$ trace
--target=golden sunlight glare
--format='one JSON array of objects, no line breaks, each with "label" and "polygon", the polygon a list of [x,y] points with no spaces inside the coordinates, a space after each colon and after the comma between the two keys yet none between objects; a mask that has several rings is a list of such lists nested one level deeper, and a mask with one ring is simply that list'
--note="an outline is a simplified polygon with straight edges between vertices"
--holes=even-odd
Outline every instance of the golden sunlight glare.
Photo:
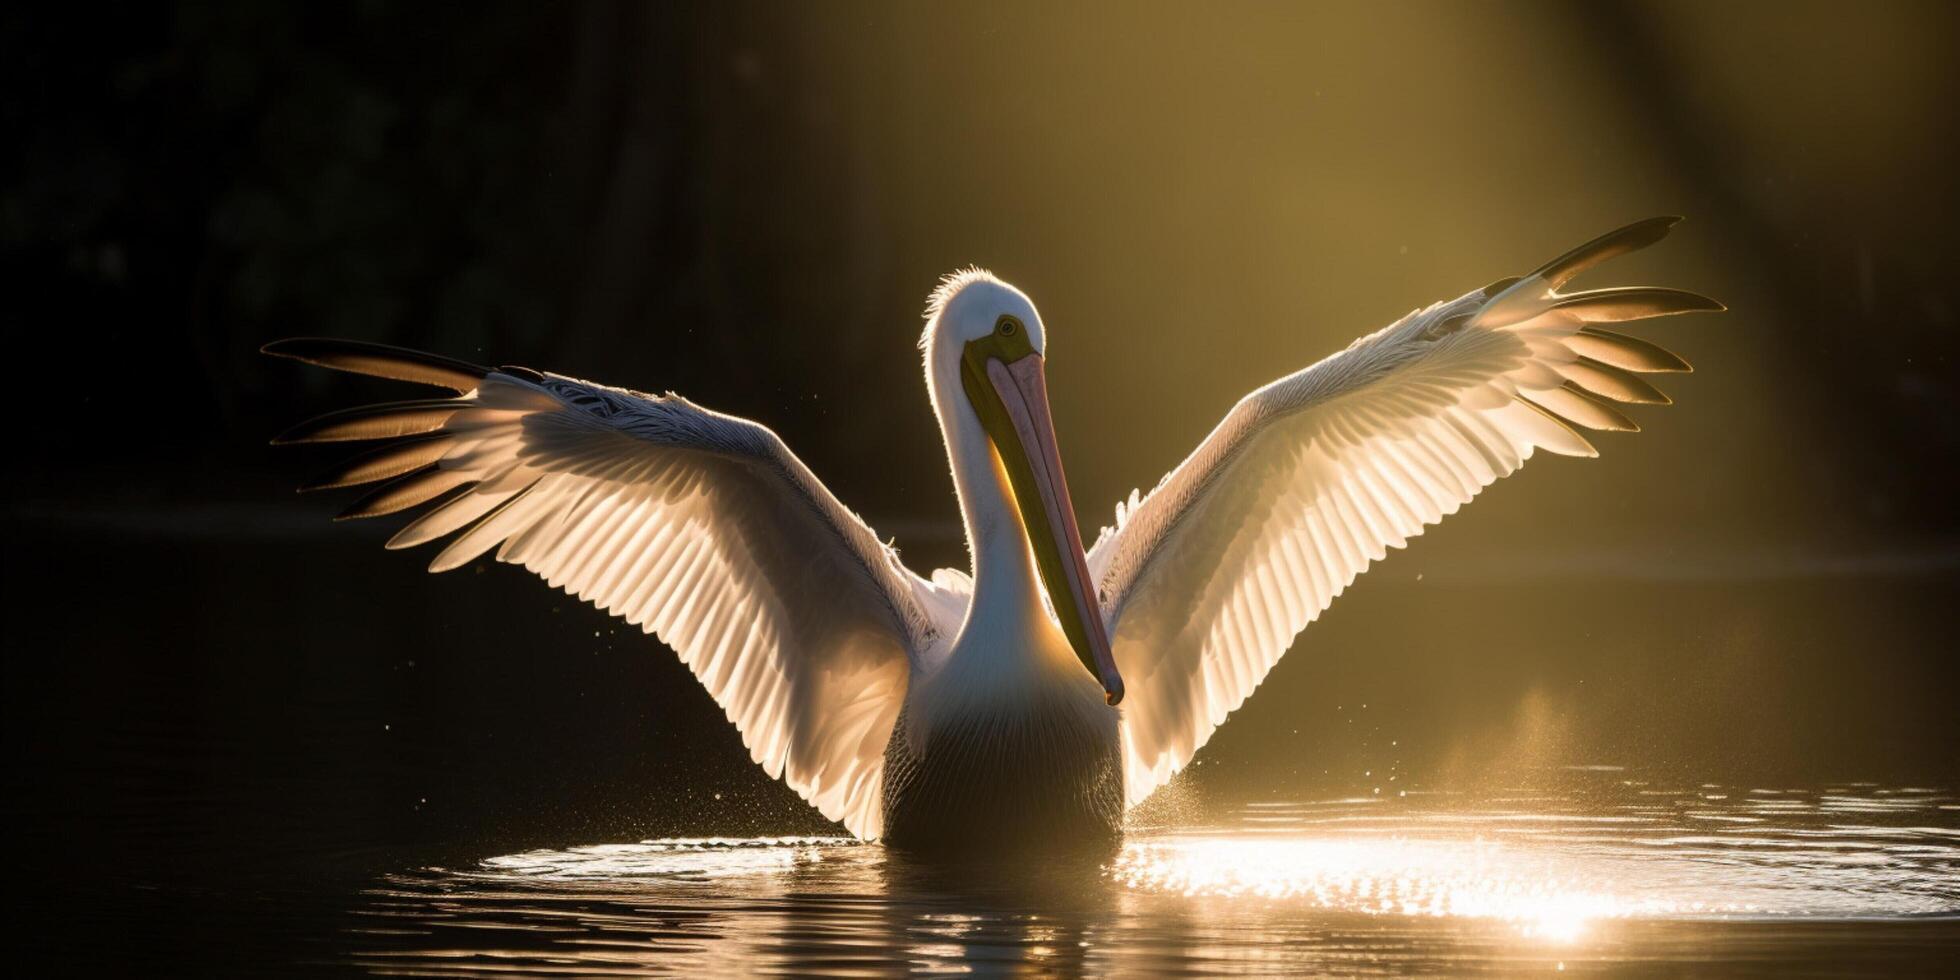
[{"label": "golden sunlight glare", "polygon": [[1299,903],[1314,909],[1366,914],[1488,919],[1514,923],[1525,937],[1554,942],[1574,942],[1597,920],[1672,914],[1742,912],[1745,908],[1622,897],[1581,871],[1486,840],[1338,839],[1199,838],[1132,841],[1123,848],[1112,870],[1117,882],[1136,890],[1193,897],[1247,897]]}]

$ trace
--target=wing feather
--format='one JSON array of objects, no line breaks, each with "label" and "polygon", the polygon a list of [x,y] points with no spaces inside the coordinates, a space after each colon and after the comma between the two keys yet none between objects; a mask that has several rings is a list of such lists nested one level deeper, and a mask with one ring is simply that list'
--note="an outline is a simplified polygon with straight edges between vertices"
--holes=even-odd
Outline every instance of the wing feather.
[{"label": "wing feather", "polygon": [[277,341],[263,346],[262,352],[337,370],[448,388],[460,394],[473,391],[489,372],[488,368],[447,357],[375,343],[325,338],[302,337]]},{"label": "wing feather", "polygon": [[904,696],[911,658],[920,657],[962,613],[948,595],[914,575],[763,426],[700,408],[676,396],[654,397],[522,369],[490,369],[394,348],[311,339],[268,345],[267,352],[334,368],[453,388],[461,397],[388,404],[333,413],[283,434],[279,442],[395,439],[314,481],[323,488],[394,478],[353,505],[343,517],[389,514],[441,499],[392,537],[387,547],[403,548],[448,538],[429,570],[451,570],[495,549],[497,559],[527,567],[549,583],[624,619],[672,646],[741,732],[754,760],[830,817],[867,839],[880,835],[883,751]]},{"label": "wing feather", "polygon": [[388,403],[352,408],[329,413],[301,423],[273,439],[275,445],[321,442],[358,441],[386,439],[429,432],[440,428],[458,410],[468,405],[461,399]]},{"label": "wing feather", "polygon": [[1667,396],[1635,373],[1687,370],[1686,361],[1648,342],[1591,325],[1723,308],[1717,302],[1684,291],[1639,287],[1561,294],[1558,288],[1605,259],[1657,242],[1678,219],[1658,218],[1621,228],[1559,257],[1537,271],[1413,313],[1332,357],[1248,395],[1152,493],[1126,501],[1089,554],[1119,666],[1129,683],[1123,718],[1128,799],[1138,803],[1188,762],[1222,720],[1248,697],[1297,636],[1365,569],[1521,466],[1539,449],[1578,457],[1597,454],[1582,430],[1637,431],[1638,426],[1612,402],[1667,403]]},{"label": "wing feather", "polygon": [[354,456],[316,477],[299,489],[304,492],[361,485],[397,477],[436,462],[452,448],[454,441],[441,433],[406,437]]},{"label": "wing feather", "polygon": [[372,517],[396,513],[427,502],[471,482],[467,474],[439,468],[435,463],[425,468],[398,478],[366,494],[337,516],[338,520]]},{"label": "wing feather", "polygon": [[1652,373],[1657,372],[1690,372],[1693,368],[1678,355],[1646,340],[1620,334],[1604,329],[1588,326],[1566,339],[1566,345],[1574,354],[1587,356],[1601,362],[1632,371]]}]

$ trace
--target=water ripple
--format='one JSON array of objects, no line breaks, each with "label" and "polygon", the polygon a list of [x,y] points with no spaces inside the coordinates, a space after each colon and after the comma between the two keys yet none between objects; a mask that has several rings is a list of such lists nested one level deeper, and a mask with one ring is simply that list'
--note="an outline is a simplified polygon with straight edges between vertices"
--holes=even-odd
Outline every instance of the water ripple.
[{"label": "water ripple", "polygon": [[669,839],[548,849],[490,858],[471,868],[408,871],[375,883],[352,914],[357,963],[373,972],[423,974],[849,974],[996,972],[1068,974],[1491,971],[1577,966],[1718,964],[1726,971],[1816,970],[1822,964],[1906,971],[1946,961],[1960,940],[1960,828],[1947,790],[1838,784],[1821,789],[1701,786],[1692,791],[1642,791],[1639,781],[1615,779],[1616,791],[1564,797],[1507,793],[1252,803],[1215,825],[1134,832],[1111,857],[956,867],[918,862],[843,838]]}]

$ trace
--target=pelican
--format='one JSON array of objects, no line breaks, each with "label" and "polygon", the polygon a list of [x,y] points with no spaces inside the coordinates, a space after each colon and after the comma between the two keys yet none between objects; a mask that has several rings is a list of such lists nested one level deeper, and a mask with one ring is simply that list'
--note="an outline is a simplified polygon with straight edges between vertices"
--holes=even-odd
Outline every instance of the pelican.
[{"label": "pelican", "polygon": [[1560,292],[1597,262],[1660,241],[1679,218],[1653,218],[1607,233],[1536,270],[1412,312],[1318,363],[1250,392],[1149,494],[1130,493],[1092,548],[1084,550],[1045,393],[1049,330],[1027,295],[983,269],[953,273],[930,294],[920,350],[966,533],[971,568],[916,575],[766,427],[668,395],[656,396],[520,367],[492,368],[376,344],[302,337],[268,344],[264,352],[321,366],[448,389],[451,395],[336,411],[286,431],[274,443],[378,442],[302,490],[385,482],[341,515],[372,518],[435,502],[388,541],[391,550],[449,538],[428,569],[450,571],[489,552],[657,637],[679,655],[738,730],[754,761],[859,838],[925,848],[1116,838],[1126,811],[1176,774],[1259,684],[1298,634],[1364,570],[1542,450],[1596,456],[1583,430],[1637,431],[1616,403],[1668,403],[1641,374],[1691,370],[1675,353],[1600,325],[1724,307],[1695,293],[1644,286]]}]

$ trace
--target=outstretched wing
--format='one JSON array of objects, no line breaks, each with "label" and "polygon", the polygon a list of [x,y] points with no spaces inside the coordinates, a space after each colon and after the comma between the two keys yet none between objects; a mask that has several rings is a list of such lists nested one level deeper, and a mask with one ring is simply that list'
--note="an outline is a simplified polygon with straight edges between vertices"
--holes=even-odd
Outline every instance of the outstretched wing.
[{"label": "outstretched wing", "polygon": [[1416,311],[1331,357],[1251,393],[1147,496],[1117,506],[1117,527],[1106,529],[1087,559],[1099,586],[1119,668],[1129,689],[1123,724],[1129,801],[1139,802],[1189,761],[1220,723],[1248,697],[1300,632],[1365,568],[1524,463],[1537,447],[1568,455],[1597,455],[1579,429],[1638,430],[1613,402],[1666,403],[1668,399],[1634,372],[1689,371],[1685,361],[1656,346],[1597,324],[1723,308],[1712,300],[1677,290],[1640,287],[1560,294],[1565,282],[1604,259],[1657,242],[1679,218],[1657,218],[1631,225],[1583,245],[1523,279],[1504,280],[1455,300]]},{"label": "outstretched wing", "polygon": [[673,395],[655,397],[520,368],[492,369],[377,345],[300,338],[268,345],[265,352],[350,371],[450,387],[457,397],[383,404],[330,414],[286,432],[277,442],[387,440],[315,481],[314,489],[390,480],[354,504],[343,517],[377,516],[436,502],[388,541],[394,549],[452,536],[429,569],[448,571],[489,551],[653,634],[674,648],[738,728],[755,762],[861,838],[879,837],[884,749],[906,691],[909,657],[922,657],[940,632],[941,590],[911,574],[861,520],[841,505],[769,428],[713,412]]}]

